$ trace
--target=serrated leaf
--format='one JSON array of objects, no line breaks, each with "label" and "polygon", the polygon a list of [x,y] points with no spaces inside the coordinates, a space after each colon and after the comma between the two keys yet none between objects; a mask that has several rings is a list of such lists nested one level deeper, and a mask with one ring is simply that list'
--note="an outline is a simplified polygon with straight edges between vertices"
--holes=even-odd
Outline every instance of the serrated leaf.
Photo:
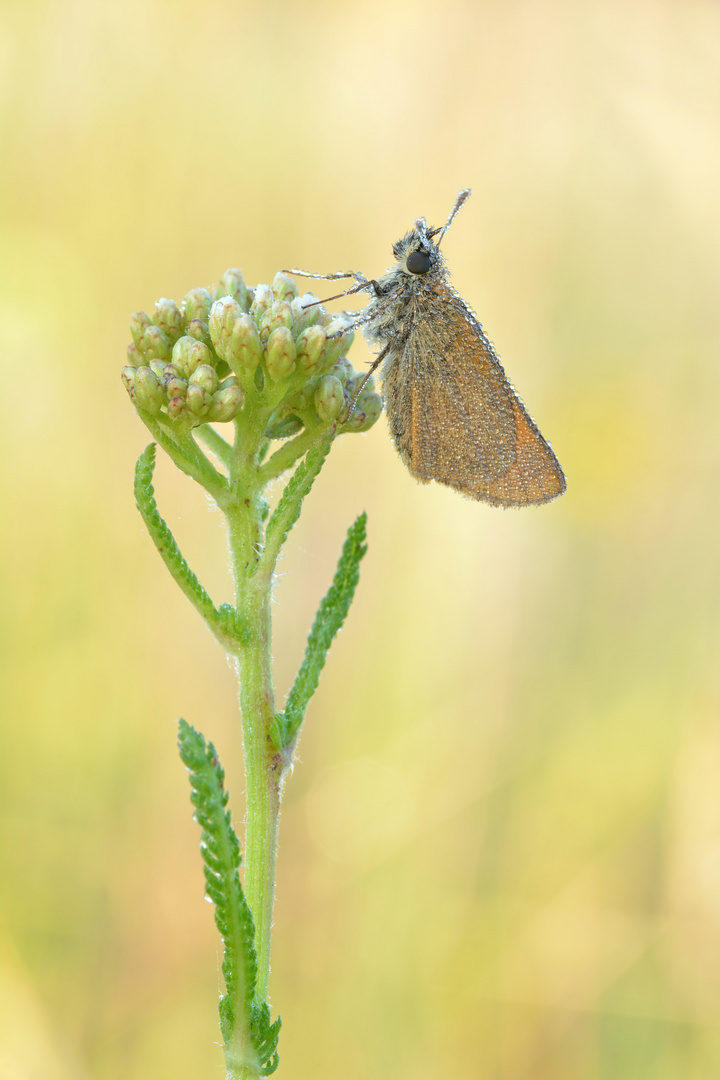
[{"label": "serrated leaf", "polygon": [[301,510],[303,500],[310,490],[327,456],[334,437],[334,430],[323,436],[319,442],[310,448],[291,476],[275,509],[267,525],[264,564],[272,571],[276,558],[290,531],[297,521]]},{"label": "serrated leaf", "polygon": [[233,1040],[239,1026],[250,1040],[264,1075],[269,1075],[277,1066],[277,1041],[280,1025],[279,1018],[271,1024],[268,1004],[256,1001],[257,965],[254,922],[243,892],[238,871],[241,863],[240,842],[233,828],[227,805],[228,795],[224,787],[224,772],[212,743],[206,743],[204,736],[181,718],[179,722],[178,745],[181,757],[190,774],[191,800],[196,809],[195,817],[202,829],[201,846],[207,895],[215,904],[215,921],[225,946],[222,968],[226,989],[219,1006],[221,1032],[226,1046]]},{"label": "serrated leaf", "polygon": [[150,444],[140,456],[136,465],[134,489],[136,504],[151,537],[164,562],[184,593],[194,605],[223,644],[244,640],[246,632],[236,610],[227,604],[222,605],[220,610],[216,609],[210,597],[184,558],[169,527],[159,512],[155,498],[153,483],[156,449],[155,444]]},{"label": "serrated leaf", "polygon": [[345,620],[359,580],[359,565],[367,550],[366,537],[367,514],[362,513],[349,529],[331,587],[321,602],[309,635],[304,658],[288,697],[283,713],[276,715],[269,731],[277,749],[282,750],[295,738],[302,723],[307,706],[318,685],[320,673],[325,663],[329,647]]}]

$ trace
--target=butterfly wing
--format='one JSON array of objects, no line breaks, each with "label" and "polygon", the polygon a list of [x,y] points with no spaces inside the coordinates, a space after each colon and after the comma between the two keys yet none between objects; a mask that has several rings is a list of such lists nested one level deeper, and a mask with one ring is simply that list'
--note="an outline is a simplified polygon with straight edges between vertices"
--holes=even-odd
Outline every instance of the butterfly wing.
[{"label": "butterfly wing", "polygon": [[506,507],[545,503],[565,491],[565,478],[555,456],[509,382],[491,344],[474,315],[452,291],[435,287],[432,304],[423,303],[423,319],[410,319],[402,347],[390,351],[383,371],[385,400],[392,436],[401,458],[415,477],[423,482],[436,481],[456,489],[471,498]]}]

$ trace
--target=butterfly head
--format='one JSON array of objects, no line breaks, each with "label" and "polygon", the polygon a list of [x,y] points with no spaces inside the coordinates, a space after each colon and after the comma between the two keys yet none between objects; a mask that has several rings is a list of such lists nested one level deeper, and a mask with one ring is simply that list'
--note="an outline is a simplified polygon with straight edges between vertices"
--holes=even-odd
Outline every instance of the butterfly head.
[{"label": "butterfly head", "polygon": [[429,230],[424,219],[420,218],[415,223],[415,228],[409,232],[393,245],[393,253],[398,263],[398,269],[411,278],[422,278],[443,265],[443,259],[433,238],[440,230],[436,229]]},{"label": "butterfly head", "polygon": [[470,189],[463,189],[459,194],[444,228],[429,228],[424,218],[416,219],[414,228],[393,245],[393,251],[398,263],[396,269],[411,279],[423,278],[443,268],[444,261],[439,251],[439,246],[445,233],[458,211],[470,194]]}]

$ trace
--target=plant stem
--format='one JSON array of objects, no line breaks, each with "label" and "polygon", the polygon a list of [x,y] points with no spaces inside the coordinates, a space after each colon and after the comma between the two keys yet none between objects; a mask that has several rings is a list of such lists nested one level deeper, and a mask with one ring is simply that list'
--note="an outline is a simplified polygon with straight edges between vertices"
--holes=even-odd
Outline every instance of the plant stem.
[{"label": "plant stem", "polygon": [[267,998],[276,854],[282,778],[281,762],[269,738],[269,731],[275,715],[275,705],[271,666],[271,632],[270,591],[265,583],[241,578],[237,585],[237,605],[247,626],[249,641],[240,651],[237,660],[246,778],[246,827],[244,861],[244,892],[255,922],[256,933],[255,942],[258,964],[257,998],[262,1002]]},{"label": "plant stem", "polygon": [[259,474],[263,484],[280,475],[294,464],[313,444],[317,442],[319,433],[317,427],[304,427],[300,434],[285,442],[259,469]]},{"label": "plant stem", "polygon": [[230,486],[235,497],[234,504],[226,509],[237,609],[245,627],[246,639],[235,655],[242,725],[246,780],[246,824],[244,850],[244,893],[255,923],[255,945],[258,964],[256,1000],[263,1002],[267,999],[270,964],[270,950],[278,828],[284,765],[283,756],[277,753],[269,735],[276,711],[272,670],[271,641],[271,579],[257,570],[264,546],[262,482],[258,474],[258,455],[263,432],[259,423],[252,431],[247,424],[238,439],[231,464]]}]

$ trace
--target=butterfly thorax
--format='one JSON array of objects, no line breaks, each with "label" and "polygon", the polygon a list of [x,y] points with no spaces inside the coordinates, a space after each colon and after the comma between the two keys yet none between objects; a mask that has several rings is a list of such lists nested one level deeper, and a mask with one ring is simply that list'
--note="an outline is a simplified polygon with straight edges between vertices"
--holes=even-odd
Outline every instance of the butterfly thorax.
[{"label": "butterfly thorax", "polygon": [[[440,295],[450,292],[448,276],[444,260],[437,247],[425,236],[421,236],[417,230],[411,230],[392,247],[397,262],[376,280],[377,290],[364,312],[366,321],[362,332],[370,345],[400,343],[411,330],[421,309],[426,312],[429,305],[433,306],[440,301]],[[412,272],[413,256],[424,272]]]}]

